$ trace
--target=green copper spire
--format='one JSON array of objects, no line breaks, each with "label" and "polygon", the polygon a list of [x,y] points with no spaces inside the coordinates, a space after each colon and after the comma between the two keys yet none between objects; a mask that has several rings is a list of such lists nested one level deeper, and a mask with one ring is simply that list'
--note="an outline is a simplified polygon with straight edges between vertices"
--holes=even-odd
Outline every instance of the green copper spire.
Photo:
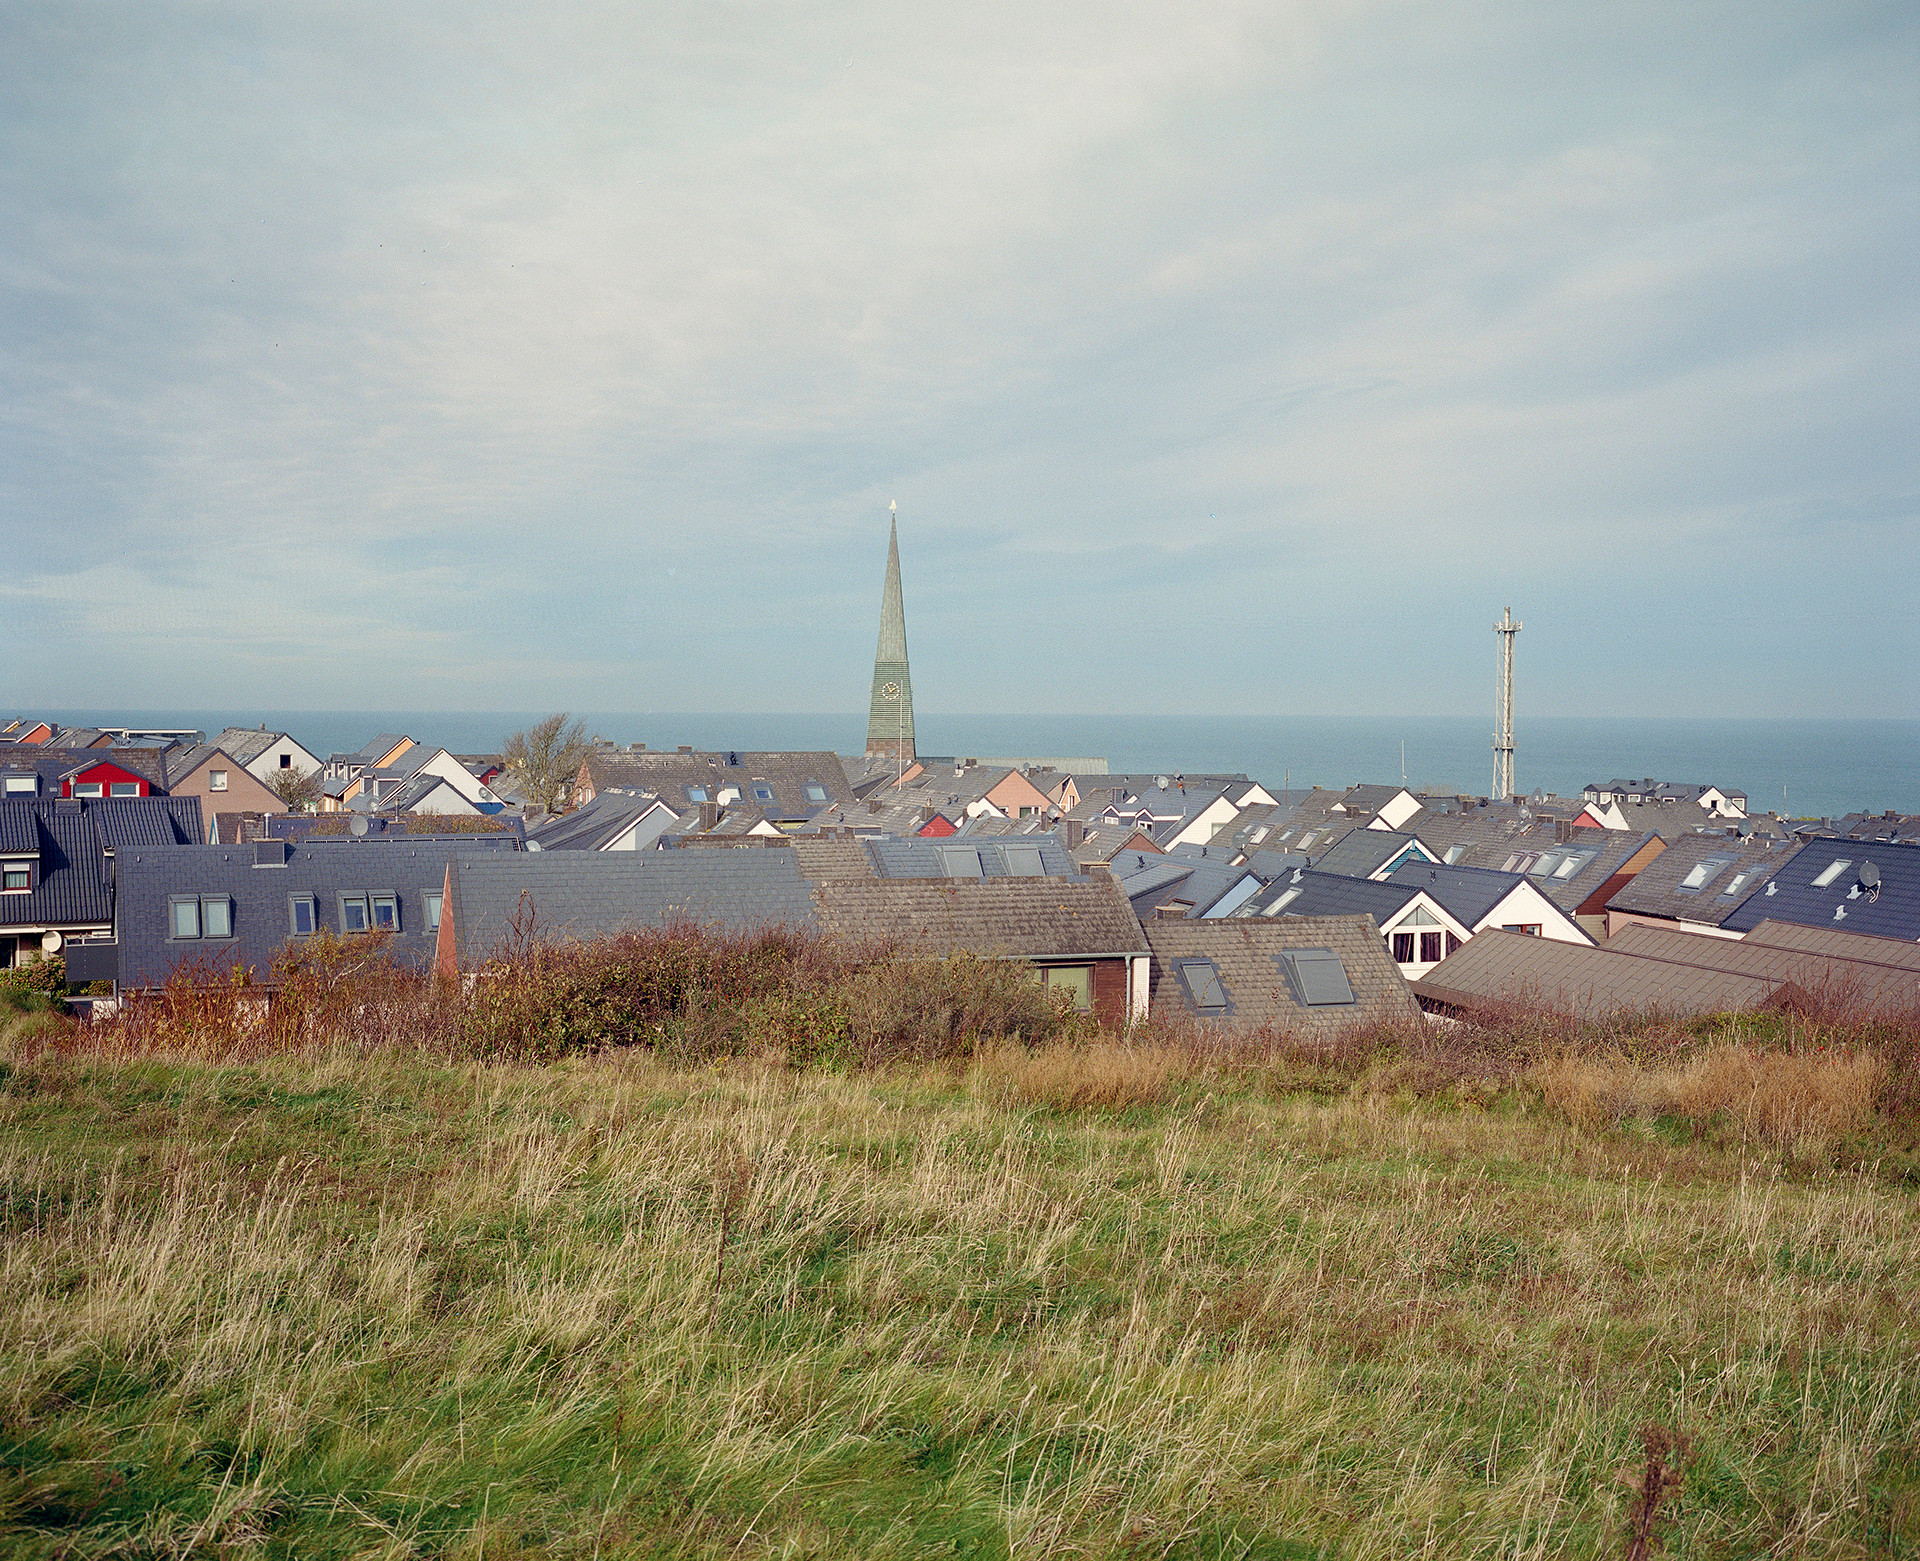
[{"label": "green copper spire", "polygon": [[896,514],[891,526],[879,635],[870,702],[870,717],[866,751],[869,757],[885,756],[903,770],[914,762],[915,750],[912,701],[899,562]]}]

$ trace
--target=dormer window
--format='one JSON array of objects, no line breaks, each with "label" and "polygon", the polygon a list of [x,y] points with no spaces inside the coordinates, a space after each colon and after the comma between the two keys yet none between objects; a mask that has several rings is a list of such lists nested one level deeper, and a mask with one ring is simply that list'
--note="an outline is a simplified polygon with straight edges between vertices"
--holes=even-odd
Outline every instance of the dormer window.
[{"label": "dormer window", "polygon": [[37,777],[30,775],[7,775],[4,781],[4,794],[8,796],[37,795]]},{"label": "dormer window", "polygon": [[109,795],[113,797],[137,797],[140,793],[139,782],[112,782],[109,786]]},{"label": "dormer window", "polygon": [[30,893],[32,886],[32,863],[25,860],[10,860],[0,865],[0,891],[8,893]]}]

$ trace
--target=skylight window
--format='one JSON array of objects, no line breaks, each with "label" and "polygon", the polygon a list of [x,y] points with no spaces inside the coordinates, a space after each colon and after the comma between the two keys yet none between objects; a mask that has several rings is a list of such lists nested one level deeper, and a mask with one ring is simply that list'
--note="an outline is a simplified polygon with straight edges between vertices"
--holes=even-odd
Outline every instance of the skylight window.
[{"label": "skylight window", "polygon": [[1223,1013],[1227,1006],[1227,998],[1215,964],[1212,960],[1184,960],[1176,963],[1175,968],[1190,1001],[1197,1010],[1203,1013]]},{"label": "skylight window", "polygon": [[1456,865],[1466,853],[1467,848],[1465,844],[1454,844],[1447,849],[1443,858],[1445,865]]},{"label": "skylight window", "polygon": [[1732,878],[1722,892],[1722,897],[1730,897],[1738,893],[1741,889],[1752,877],[1752,869],[1744,869]]},{"label": "skylight window", "polygon": [[1302,894],[1303,890],[1296,885],[1286,890],[1264,909],[1262,914],[1270,916],[1280,914],[1285,908]]},{"label": "skylight window", "polygon": [[1813,880],[1813,887],[1828,887],[1851,865],[1850,860],[1836,860]]},{"label": "skylight window", "polygon": [[772,804],[775,800],[775,793],[771,787],[763,783],[754,783],[751,789],[756,800],[762,803]]},{"label": "skylight window", "polygon": [[1729,856],[1710,856],[1704,858],[1691,869],[1678,887],[1686,891],[1699,891],[1734,860]]},{"label": "skylight window", "polygon": [[1554,869],[1552,875],[1555,880],[1564,880],[1576,874],[1592,857],[1588,854],[1571,854]]},{"label": "skylight window", "polygon": [[709,799],[707,789],[703,787],[689,786],[686,790],[689,801],[696,803],[706,803]]},{"label": "skylight window", "polygon": [[982,874],[981,858],[978,848],[942,847],[939,852],[944,874],[950,877],[964,877],[979,878]]},{"label": "skylight window", "polygon": [[1352,1005],[1356,999],[1342,962],[1330,949],[1300,949],[1275,957],[1288,977],[1296,999],[1305,1007]]},{"label": "skylight window", "polygon": [[809,801],[818,804],[822,804],[828,802],[828,794],[825,787],[816,782],[808,782],[804,788],[804,793]]},{"label": "skylight window", "polygon": [[1041,848],[1037,846],[1004,846],[1001,851],[1010,876],[1044,876]]}]

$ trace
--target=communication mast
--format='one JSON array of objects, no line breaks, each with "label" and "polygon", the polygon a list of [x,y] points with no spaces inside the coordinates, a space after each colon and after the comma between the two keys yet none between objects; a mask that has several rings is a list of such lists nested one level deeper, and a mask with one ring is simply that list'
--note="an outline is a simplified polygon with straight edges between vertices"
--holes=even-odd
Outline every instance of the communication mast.
[{"label": "communication mast", "polygon": [[1493,744],[1494,758],[1494,792],[1499,801],[1509,801],[1514,794],[1513,659],[1515,637],[1523,625],[1513,618],[1509,607],[1503,611],[1503,620],[1492,627],[1500,639],[1498,665],[1497,722]]}]

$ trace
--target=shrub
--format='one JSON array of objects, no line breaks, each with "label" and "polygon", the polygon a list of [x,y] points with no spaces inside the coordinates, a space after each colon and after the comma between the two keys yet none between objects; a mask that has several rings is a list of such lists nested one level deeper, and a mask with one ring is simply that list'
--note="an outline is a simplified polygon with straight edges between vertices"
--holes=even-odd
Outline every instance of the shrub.
[{"label": "shrub", "polygon": [[65,995],[67,988],[65,960],[58,955],[22,964],[0,971],[0,1001],[16,993],[35,993],[56,999]]}]

